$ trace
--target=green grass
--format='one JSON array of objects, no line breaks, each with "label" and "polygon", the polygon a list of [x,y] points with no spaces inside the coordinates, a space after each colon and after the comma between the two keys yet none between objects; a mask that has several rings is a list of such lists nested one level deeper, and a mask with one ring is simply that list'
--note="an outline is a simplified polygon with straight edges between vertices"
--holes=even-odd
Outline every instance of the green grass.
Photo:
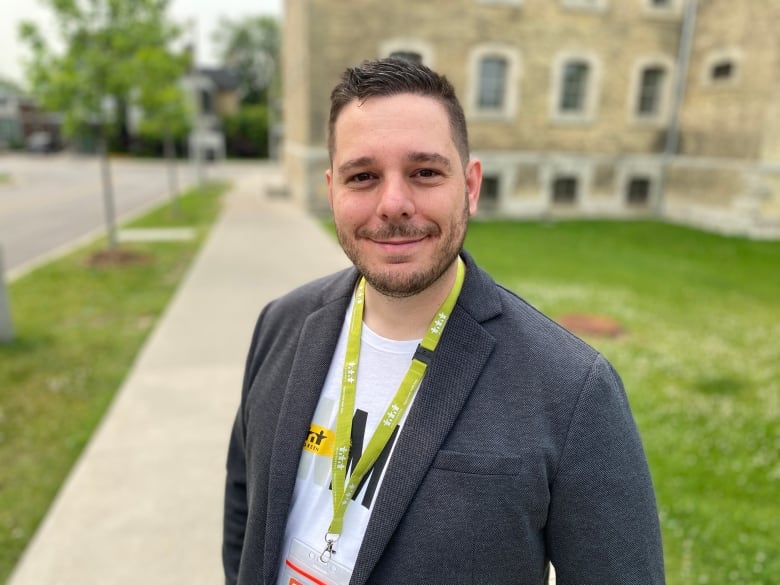
[{"label": "green grass", "polygon": [[0,583],[5,581],[56,493],[121,384],[145,338],[166,305],[218,213],[220,196],[227,186],[214,184],[201,191],[193,191],[180,198],[176,214],[167,204],[126,227],[163,227],[190,226],[196,228],[196,239],[188,242],[136,244],[123,244],[120,249],[146,255],[147,261],[135,264],[92,267],[88,260],[107,245],[103,241],[53,262],[17,280],[8,287],[16,340],[0,347]]},{"label": "green grass", "polygon": [[780,582],[780,272],[780,242],[760,242],[724,237],[655,222],[573,222],[545,223],[522,222],[472,222],[466,245],[480,263],[498,280],[553,317],[572,312],[593,313],[615,317],[628,331],[621,339],[588,339],[616,365],[623,378],[646,447],[659,502],[669,584],[775,584]]}]

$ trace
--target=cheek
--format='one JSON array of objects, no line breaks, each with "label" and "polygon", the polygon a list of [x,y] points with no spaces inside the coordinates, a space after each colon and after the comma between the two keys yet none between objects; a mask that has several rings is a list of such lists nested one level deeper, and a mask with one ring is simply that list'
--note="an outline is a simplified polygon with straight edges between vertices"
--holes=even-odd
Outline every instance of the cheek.
[{"label": "cheek", "polygon": [[373,214],[373,208],[370,202],[367,198],[350,198],[340,197],[333,200],[332,207],[333,214],[335,220],[341,223],[348,224],[356,224],[366,222]]}]

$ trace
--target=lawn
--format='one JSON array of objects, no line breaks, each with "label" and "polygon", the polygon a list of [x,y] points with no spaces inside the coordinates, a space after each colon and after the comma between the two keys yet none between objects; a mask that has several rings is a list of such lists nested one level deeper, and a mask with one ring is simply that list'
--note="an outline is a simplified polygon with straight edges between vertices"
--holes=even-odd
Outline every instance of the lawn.
[{"label": "lawn", "polygon": [[554,318],[567,313],[589,313],[613,317],[627,332],[617,339],[589,338],[615,365],[623,377],[648,455],[659,502],[669,584],[780,584],[780,313],[780,242],[760,242],[714,235],[655,222],[570,222],[548,223],[514,222],[472,222],[466,246],[494,277]]},{"label": "lawn", "polygon": [[160,243],[123,244],[119,250],[136,261],[123,264],[96,265],[93,261],[106,245],[103,241],[39,268],[8,286],[16,341],[0,346],[0,583],[5,581],[63,481],[122,382],[145,338],[168,302],[217,215],[220,196],[226,185],[214,185],[179,198],[176,212],[167,204],[126,227],[164,227],[187,226],[195,228],[196,236],[193,241]]}]

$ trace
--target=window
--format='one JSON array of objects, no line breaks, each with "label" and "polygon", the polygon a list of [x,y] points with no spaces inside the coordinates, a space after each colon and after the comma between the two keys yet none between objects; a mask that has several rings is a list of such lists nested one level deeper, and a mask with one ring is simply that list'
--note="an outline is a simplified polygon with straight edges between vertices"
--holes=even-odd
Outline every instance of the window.
[{"label": "window", "polygon": [[640,177],[633,177],[628,181],[626,191],[626,202],[629,206],[636,207],[643,207],[648,205],[650,199],[651,185],[651,180],[647,177]]},{"label": "window", "polygon": [[596,121],[598,110],[602,64],[598,55],[587,50],[560,52],[553,61],[552,89],[548,92],[551,117],[553,121],[565,124],[589,124]]},{"label": "window", "polygon": [[410,51],[395,51],[391,52],[389,56],[394,58],[406,60],[415,63],[423,63],[423,58],[421,54],[416,52]]},{"label": "window", "polygon": [[485,211],[494,211],[498,206],[501,182],[499,176],[494,174],[485,174],[483,176],[480,191],[480,208]]},{"label": "window", "polygon": [[213,96],[211,92],[207,89],[200,89],[200,113],[208,115],[214,113],[214,109]]},{"label": "window", "polygon": [[560,96],[559,108],[562,112],[569,113],[579,113],[584,112],[589,72],[590,69],[588,63],[581,61],[570,61],[564,65],[563,76],[563,81]]},{"label": "window", "polygon": [[647,15],[656,17],[669,18],[676,18],[681,14],[683,6],[683,0],[644,0],[643,9]]},{"label": "window", "polygon": [[577,9],[595,11],[602,11],[606,8],[607,0],[561,0],[562,6],[566,8],[570,8]]},{"label": "window", "polygon": [[639,93],[637,103],[637,114],[640,116],[655,116],[660,113],[662,96],[666,72],[662,67],[652,66],[644,69],[641,74]]},{"label": "window", "polygon": [[467,104],[467,116],[487,121],[494,120],[508,121],[515,117],[519,104],[519,88],[521,76],[521,65],[520,56],[515,48],[501,43],[486,43],[472,48],[469,57],[469,95]]},{"label": "window", "polygon": [[740,67],[743,57],[741,49],[734,47],[714,51],[705,58],[704,65],[702,69],[702,85],[720,88],[736,87],[740,82],[741,72]]},{"label": "window", "polygon": [[434,52],[432,46],[426,42],[411,36],[404,36],[402,37],[395,37],[382,40],[377,48],[377,52],[380,57],[393,57],[407,60],[412,62],[424,64],[429,67],[435,67],[434,58]]},{"label": "window", "polygon": [[479,71],[478,107],[481,109],[502,109],[505,101],[507,72],[508,68],[507,60],[500,56],[489,56],[483,58],[480,62]]},{"label": "window", "polygon": [[733,78],[734,74],[735,66],[733,62],[728,60],[720,61],[712,65],[710,76],[713,81],[724,81]]},{"label": "window", "polygon": [[570,175],[562,175],[554,178],[552,186],[552,201],[554,205],[572,205],[576,203],[578,191],[578,177]]}]

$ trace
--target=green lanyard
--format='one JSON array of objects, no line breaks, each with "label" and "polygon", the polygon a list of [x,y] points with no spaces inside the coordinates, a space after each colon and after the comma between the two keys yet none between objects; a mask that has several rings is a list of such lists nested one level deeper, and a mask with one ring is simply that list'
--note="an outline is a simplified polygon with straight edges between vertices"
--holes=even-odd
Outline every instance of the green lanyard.
[{"label": "green lanyard", "polygon": [[456,281],[444,302],[435,315],[396,393],[347,482],[346,477],[351,441],[351,427],[355,404],[366,281],[361,277],[355,295],[348,337],[337,420],[335,446],[332,463],[333,518],[325,538],[327,545],[320,558],[326,563],[333,553],[333,547],[343,530],[343,520],[348,506],[363,478],[372,467],[384,449],[400,419],[406,411],[422,381],[430,358],[435,349],[461,290],[465,274],[465,264],[458,258]]}]

